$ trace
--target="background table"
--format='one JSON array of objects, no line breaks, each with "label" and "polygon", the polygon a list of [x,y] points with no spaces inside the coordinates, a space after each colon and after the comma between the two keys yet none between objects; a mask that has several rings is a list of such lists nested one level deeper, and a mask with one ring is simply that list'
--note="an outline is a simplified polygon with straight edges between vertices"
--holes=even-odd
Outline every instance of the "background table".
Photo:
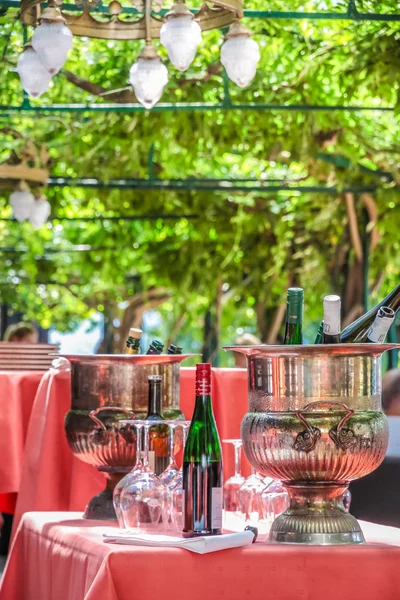
[{"label": "background table", "polygon": [[19,489],[22,470],[24,446],[33,403],[43,372],[22,372],[6,371],[0,373],[0,508],[0,512],[13,513],[17,495]]},{"label": "background table", "polygon": [[76,513],[29,513],[24,516],[14,542],[4,575],[0,592],[0,600],[153,600],[158,597],[167,600],[178,598],[194,600],[327,600],[398,600],[400,587],[400,530],[387,527],[363,523],[363,529],[369,544],[362,546],[305,547],[258,543],[244,549],[235,549],[199,556],[182,549],[131,547],[106,544],[102,541],[102,535],[109,527],[108,523],[82,521]]},{"label": "background table", "polygon": [[[31,416],[26,443],[20,488],[14,520],[13,529],[14,533],[23,513],[29,511],[43,511],[68,510],[83,511],[89,499],[105,488],[105,477],[93,467],[81,461],[73,455],[67,443],[64,428],[64,419],[71,405],[70,382],[70,372],[51,369],[44,376],[37,393]],[[215,416],[221,439],[240,437],[240,421],[247,410],[247,371],[243,369],[213,369],[213,404]],[[182,368],[181,373],[181,408],[187,418],[191,419],[194,403],[194,392],[195,370]],[[233,461],[234,453],[232,445],[224,445],[225,474],[228,478],[233,472]],[[245,474],[249,473],[248,462],[243,459],[243,469]]]}]

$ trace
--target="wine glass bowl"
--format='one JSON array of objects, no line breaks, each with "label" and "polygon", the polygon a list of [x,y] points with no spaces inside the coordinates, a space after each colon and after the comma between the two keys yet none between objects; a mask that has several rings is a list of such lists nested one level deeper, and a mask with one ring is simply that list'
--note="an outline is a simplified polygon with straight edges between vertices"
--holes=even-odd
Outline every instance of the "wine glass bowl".
[{"label": "wine glass bowl", "polygon": [[261,494],[261,502],[264,519],[270,526],[274,520],[288,508],[289,504],[289,494],[280,481],[273,481],[264,488]]},{"label": "wine glass bowl", "polygon": [[126,485],[122,488],[119,499],[122,516],[122,521],[127,529],[152,531],[163,530],[167,529],[169,520],[168,507],[168,491],[165,485],[155,474],[150,468],[149,463],[149,438],[150,428],[156,424],[165,422],[164,421],[141,421],[144,428],[144,448],[142,460],[136,474],[129,479]]},{"label": "wine glass bowl", "polygon": [[246,523],[257,523],[263,516],[263,511],[261,499],[261,494],[265,487],[264,481],[261,475],[252,468],[252,472],[250,476],[245,479],[238,492],[240,511]]},{"label": "wine glass bowl", "polygon": [[180,426],[180,423],[176,421],[165,421],[165,423],[169,428],[169,461],[166,469],[159,475],[159,479],[168,487],[171,482],[177,475],[179,471],[179,468],[176,462],[175,451],[176,444],[175,443],[175,433],[176,429]]},{"label": "wine glass bowl", "polygon": [[239,494],[239,490],[246,479],[241,474],[241,459],[242,439],[224,439],[222,443],[229,444],[233,444],[235,455],[235,470],[234,474],[224,482],[223,490],[224,496],[224,510],[228,512],[238,512],[240,509]]}]

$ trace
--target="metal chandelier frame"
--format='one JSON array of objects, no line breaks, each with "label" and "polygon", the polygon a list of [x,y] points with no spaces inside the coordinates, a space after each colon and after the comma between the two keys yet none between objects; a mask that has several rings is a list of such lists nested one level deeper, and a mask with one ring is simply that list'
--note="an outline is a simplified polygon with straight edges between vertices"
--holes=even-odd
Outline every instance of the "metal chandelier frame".
[{"label": "metal chandelier frame", "polygon": [[[253,111],[257,112],[272,111],[311,112],[332,112],[336,111],[349,112],[369,111],[374,112],[393,112],[396,108],[388,106],[372,106],[288,104],[235,103],[230,99],[228,78],[224,77],[222,100],[216,103],[201,102],[175,103],[161,103],[152,108],[152,112],[207,111],[221,110],[226,111]],[[72,113],[135,113],[147,111],[142,105],[134,103],[100,103],[32,104],[25,93],[21,105],[0,105],[0,117],[8,118],[13,115],[34,113],[46,115]],[[307,19],[312,20],[347,20],[355,22],[400,22],[400,14],[366,13],[357,11],[356,0],[348,0],[346,12],[271,11],[267,10],[242,10],[243,17],[264,20],[284,19],[295,20]],[[27,14],[39,4],[39,0],[6,0],[0,0],[0,11],[24,6]],[[112,16],[112,12],[100,2],[98,6],[89,8],[91,13]],[[144,14],[133,7],[122,7],[121,14],[132,16]],[[63,4],[63,10],[73,13],[82,13],[82,9],[73,4]],[[237,0],[221,0],[219,3],[222,7],[226,4],[235,4]],[[162,9],[156,14],[162,16],[166,14],[169,9]],[[198,13],[202,9],[190,9],[194,13]]]}]

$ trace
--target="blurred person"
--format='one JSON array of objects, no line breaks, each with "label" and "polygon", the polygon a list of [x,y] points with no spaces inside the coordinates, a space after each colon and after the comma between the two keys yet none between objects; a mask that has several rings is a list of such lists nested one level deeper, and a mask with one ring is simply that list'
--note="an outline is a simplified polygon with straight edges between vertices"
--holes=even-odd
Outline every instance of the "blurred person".
[{"label": "blurred person", "polygon": [[[262,343],[260,339],[256,336],[250,333],[245,333],[242,335],[237,337],[235,341],[235,346],[246,346],[261,345]],[[235,367],[240,368],[247,368],[247,363],[246,356],[238,352],[234,352],[235,363]]]},{"label": "blurred person", "polygon": [[391,369],[384,374],[382,381],[382,403],[384,412],[388,416],[400,416],[400,368],[395,369]]},{"label": "blurred person", "polygon": [[389,443],[386,456],[393,457],[400,457],[400,368],[395,369],[391,369],[384,374],[382,381],[382,401],[383,409],[388,418],[389,428]]},{"label": "blurred person", "polygon": [[14,325],[10,325],[6,330],[4,337],[4,341],[9,342],[29,344],[37,344],[39,337],[38,333],[36,329],[32,324],[26,323],[21,322]]}]

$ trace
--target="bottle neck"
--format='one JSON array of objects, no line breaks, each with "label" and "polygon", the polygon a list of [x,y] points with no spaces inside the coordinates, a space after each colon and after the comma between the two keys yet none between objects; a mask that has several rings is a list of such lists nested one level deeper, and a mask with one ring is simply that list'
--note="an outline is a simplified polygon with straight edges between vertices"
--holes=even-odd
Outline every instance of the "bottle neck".
[{"label": "bottle neck", "polygon": [[374,343],[383,343],[390,327],[394,321],[394,310],[390,315],[388,310],[385,314],[384,310],[380,309],[373,324],[368,331],[367,336],[367,342]]},{"label": "bottle neck", "polygon": [[193,420],[199,420],[203,421],[209,416],[213,416],[212,409],[212,402],[211,395],[196,395],[195,400],[195,407],[194,409]]},{"label": "bottle neck", "polygon": [[395,311],[396,312],[400,307],[400,284],[396,286],[396,287],[380,304],[381,306],[385,306],[389,307]]},{"label": "bottle neck", "polygon": [[157,382],[151,381],[149,384],[148,409],[147,418],[151,416],[162,418],[161,413],[162,398],[161,393],[161,382]]},{"label": "bottle neck", "polygon": [[284,344],[296,345],[297,344],[302,344],[302,325],[301,321],[297,323],[292,323],[286,322],[286,326]]},{"label": "bottle neck", "polygon": [[126,353],[135,354],[139,353],[140,343],[140,339],[134,338],[130,336],[127,340],[126,343]]}]

